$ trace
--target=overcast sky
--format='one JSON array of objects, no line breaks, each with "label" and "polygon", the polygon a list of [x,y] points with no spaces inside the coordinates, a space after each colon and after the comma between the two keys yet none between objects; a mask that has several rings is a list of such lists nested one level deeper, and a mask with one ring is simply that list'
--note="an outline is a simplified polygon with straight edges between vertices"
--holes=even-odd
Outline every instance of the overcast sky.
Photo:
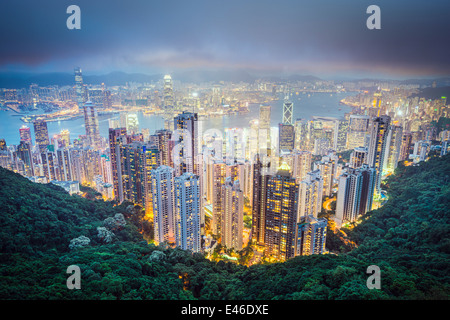
[{"label": "overcast sky", "polygon": [[[85,74],[99,74],[115,71],[157,73],[193,69],[241,69],[271,73],[293,73],[323,76],[381,76],[397,78],[450,75],[450,0],[419,1],[415,0],[275,0],[201,0],[172,0],[122,1],[76,0],[40,1],[2,0],[0,4],[0,71],[43,72],[72,72],[75,65],[82,67]],[[66,26],[68,15],[65,8],[76,3],[81,9],[81,30],[68,30]],[[367,7],[373,3],[381,8],[381,30],[367,30]]]}]

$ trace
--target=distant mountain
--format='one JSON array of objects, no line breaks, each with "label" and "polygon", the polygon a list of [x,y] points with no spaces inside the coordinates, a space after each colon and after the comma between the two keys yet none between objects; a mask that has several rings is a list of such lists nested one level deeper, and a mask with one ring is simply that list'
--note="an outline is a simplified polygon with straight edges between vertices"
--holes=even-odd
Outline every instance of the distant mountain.
[{"label": "distant mountain", "polygon": [[447,86],[443,87],[435,87],[437,88],[429,87],[420,90],[418,93],[411,95],[411,97],[418,97],[422,98],[436,100],[434,99],[439,99],[442,97],[450,97],[450,86]]}]

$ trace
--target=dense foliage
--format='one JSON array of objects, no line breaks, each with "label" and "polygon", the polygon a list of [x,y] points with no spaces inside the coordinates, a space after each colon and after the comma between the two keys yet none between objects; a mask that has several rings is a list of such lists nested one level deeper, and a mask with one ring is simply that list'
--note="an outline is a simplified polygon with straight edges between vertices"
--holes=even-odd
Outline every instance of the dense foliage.
[{"label": "dense foliage", "polygon": [[[417,166],[400,166],[386,184],[389,200],[385,206],[366,215],[361,223],[346,231],[348,238],[357,243],[357,247],[346,253],[294,258],[282,263],[256,265],[247,267],[231,262],[212,262],[197,254],[164,246],[155,246],[144,241],[142,235],[151,228],[143,219],[143,210],[128,204],[118,206],[98,200],[89,200],[76,196],[70,196],[60,187],[32,183],[19,175],[0,168],[1,229],[0,234],[0,298],[5,299],[448,299],[450,295],[450,216],[448,211],[450,195],[450,156],[432,159]],[[82,271],[81,290],[68,290],[66,286],[68,265],[78,265]],[[367,266],[377,264],[381,270],[381,290],[367,288]],[[70,249],[68,244],[81,236],[89,237],[90,242]],[[334,246],[344,246],[338,238],[331,238]],[[109,231],[113,234],[111,239],[104,237]],[[125,224],[121,219],[120,214],[125,218]]]}]

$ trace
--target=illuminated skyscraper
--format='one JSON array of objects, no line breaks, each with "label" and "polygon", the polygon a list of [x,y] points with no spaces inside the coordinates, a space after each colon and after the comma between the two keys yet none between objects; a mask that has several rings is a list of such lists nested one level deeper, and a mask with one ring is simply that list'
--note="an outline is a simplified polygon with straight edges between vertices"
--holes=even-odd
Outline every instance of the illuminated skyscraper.
[{"label": "illuminated skyscraper", "polygon": [[155,243],[158,244],[165,241],[172,244],[176,243],[175,209],[174,184],[174,169],[167,166],[161,166],[156,169],[151,171],[152,182],[152,197],[153,207],[154,225]]},{"label": "illuminated skyscraper", "polygon": [[213,216],[212,223],[212,233],[220,237],[221,233],[223,213],[223,209],[222,186],[224,185],[226,176],[226,164],[221,161],[213,161],[213,163],[209,164],[211,172],[210,178],[211,178],[209,185],[212,203],[212,212]]},{"label": "illuminated skyscraper", "polygon": [[160,159],[161,165],[165,165],[168,166],[173,167],[173,161],[172,152],[174,144],[174,142],[172,139],[172,131],[164,129],[160,130],[157,130],[153,136],[160,154]]},{"label": "illuminated skyscraper", "polygon": [[168,111],[172,111],[173,110],[175,106],[173,88],[173,84],[172,79],[170,75],[165,75],[164,78],[164,86],[163,91],[164,97],[163,102],[164,100],[164,109]]},{"label": "illuminated skyscraper", "polygon": [[347,137],[349,125],[349,121],[345,119],[341,119],[343,120],[337,120],[336,123],[334,131],[334,140],[333,149],[337,151],[338,152],[342,152],[346,150],[347,150]]},{"label": "illuminated skyscraper", "polygon": [[399,161],[404,161],[409,159],[410,152],[412,143],[412,135],[410,132],[406,132],[403,134],[402,141],[401,150],[400,152]]},{"label": "illuminated skyscraper", "polygon": [[77,101],[78,106],[81,107],[87,99],[86,95],[86,91],[84,86],[83,83],[82,72],[81,68],[77,67],[74,69],[75,77],[75,89]]},{"label": "illuminated skyscraper", "polygon": [[265,170],[266,169],[263,165],[258,155],[256,155],[254,164],[253,165],[253,182],[252,217],[252,241],[256,242],[259,245],[264,245],[265,233],[265,218],[267,194],[267,182],[270,177]]},{"label": "illuminated skyscraper", "polygon": [[185,173],[180,176],[175,178],[174,182],[175,198],[175,204],[176,236],[176,245],[185,250],[190,250],[193,252],[199,252],[201,249],[200,226],[200,184],[199,177],[191,173]]},{"label": "illuminated skyscraper", "polygon": [[41,119],[36,119],[34,122],[35,140],[38,147],[40,151],[40,153],[46,152],[47,148],[50,143],[49,142],[49,138],[47,124],[45,120]]},{"label": "illuminated skyscraper", "polygon": [[402,142],[403,132],[403,128],[400,126],[391,125],[389,129],[388,138],[387,136],[386,154],[384,158],[384,163],[383,167],[386,173],[393,173],[396,168],[397,168],[400,155]]},{"label": "illuminated skyscraper", "polygon": [[279,154],[291,152],[294,148],[295,138],[294,126],[290,124],[279,123]]},{"label": "illuminated skyscraper", "polygon": [[58,149],[56,153],[58,161],[58,165],[60,173],[60,180],[63,181],[72,181],[73,179],[71,164],[70,153],[68,148],[64,148],[62,149]]},{"label": "illuminated skyscraper", "polygon": [[270,156],[271,154],[271,131],[270,127],[271,113],[271,105],[260,105],[259,114],[259,127],[258,138],[259,152],[261,155],[265,155]]},{"label": "illuminated skyscraper", "polygon": [[355,148],[350,157],[350,161],[349,165],[350,167],[355,169],[361,167],[363,164],[367,164],[368,158],[368,149],[364,147],[357,147],[359,148]]},{"label": "illuminated skyscraper", "polygon": [[332,154],[322,157],[321,161],[316,161],[314,164],[314,170],[319,170],[321,176],[323,180],[323,196],[330,197],[332,196],[334,183],[336,176],[338,157]]},{"label": "illuminated skyscraper", "polygon": [[365,141],[366,135],[370,134],[370,117],[366,115],[350,115],[348,131],[347,144],[347,150],[353,149],[359,147],[365,147]]},{"label": "illuminated skyscraper", "polygon": [[297,224],[296,247],[296,256],[300,255],[305,256],[305,255],[322,254],[325,252],[326,234],[327,224],[327,220],[323,218],[321,219],[317,219],[310,215],[305,217],[301,217],[299,223]]},{"label": "illuminated skyscraper", "polygon": [[389,130],[390,120],[390,116],[383,115],[383,116],[375,118],[372,120],[370,125],[371,129],[371,133],[370,144],[368,150],[368,160],[367,162],[370,167],[375,169],[377,173],[376,175],[375,194],[380,196],[381,190],[380,186],[381,184],[381,178],[383,170],[384,160],[386,152],[387,141]]},{"label": "illuminated skyscraper", "polygon": [[65,129],[66,130],[61,130],[60,134],[60,138],[62,142],[64,147],[69,147],[70,143],[70,134],[69,130]]},{"label": "illuminated skyscraper", "polygon": [[225,182],[222,188],[223,210],[221,233],[221,244],[229,248],[233,248],[237,251],[242,250],[243,240],[243,209],[244,205],[243,192],[240,188],[239,180],[233,181],[231,177],[227,177]]},{"label": "illuminated skyscraper", "polygon": [[139,124],[138,117],[136,113],[131,113],[127,114],[127,126],[126,126],[128,134],[135,134],[139,133]]},{"label": "illuminated skyscraper", "polygon": [[32,158],[31,146],[31,142],[23,141],[23,139],[17,147],[17,157],[23,162],[24,168],[24,175],[28,177],[34,176],[34,168]]},{"label": "illuminated skyscraper", "polygon": [[284,103],[283,104],[283,116],[282,123],[285,124],[289,125],[293,125],[293,103],[285,99]]},{"label": "illuminated skyscraper", "polygon": [[32,140],[31,135],[30,128],[24,125],[19,129],[20,137],[20,141],[28,142],[28,143],[32,144]]},{"label": "illuminated skyscraper", "polygon": [[308,173],[306,179],[302,181],[299,185],[299,204],[298,211],[299,217],[311,215],[317,218],[318,213],[321,212],[322,205],[323,187],[323,179],[320,170],[315,170]]},{"label": "illuminated skyscraper", "polygon": [[298,184],[296,184],[295,179],[290,176],[289,172],[290,168],[284,163],[279,169],[277,174],[268,179],[267,186],[267,198],[265,214],[265,253],[271,257],[283,261],[295,256],[295,241],[297,218],[298,211],[297,211],[299,196]]},{"label": "illuminated skyscraper", "polygon": [[376,184],[376,170],[366,165],[362,165],[359,169],[349,168],[339,177],[338,191],[336,205],[336,224],[340,227],[345,222],[352,222],[365,213],[372,210],[373,197]]},{"label": "illuminated skyscraper", "polygon": [[198,147],[198,117],[197,113],[184,112],[174,118],[174,130],[173,134],[174,140],[174,150],[173,154],[174,158],[174,166],[176,170],[176,175],[180,175],[187,171],[198,175],[197,163]]},{"label": "illuminated skyscraper", "polygon": [[101,148],[101,143],[99,130],[98,117],[96,107],[91,101],[87,101],[83,106],[85,121],[86,136],[87,136],[89,144],[94,150]]},{"label": "illuminated skyscraper", "polygon": [[121,202],[123,201],[123,196],[122,183],[119,182],[119,170],[120,170],[119,166],[121,165],[119,148],[121,144],[126,144],[126,138],[127,131],[126,133],[126,128],[109,128],[109,143],[111,159],[112,174],[113,180],[114,190],[114,194],[115,198]]}]

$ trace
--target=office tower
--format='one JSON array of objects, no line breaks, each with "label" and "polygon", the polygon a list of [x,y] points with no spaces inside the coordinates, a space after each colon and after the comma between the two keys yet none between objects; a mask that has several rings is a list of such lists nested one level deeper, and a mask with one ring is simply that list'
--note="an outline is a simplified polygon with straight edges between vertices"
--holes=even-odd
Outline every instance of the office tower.
[{"label": "office tower", "polygon": [[349,125],[349,121],[345,119],[341,119],[343,120],[338,120],[335,122],[334,137],[333,149],[337,151],[338,152],[342,152],[346,150],[347,150],[347,137]]},{"label": "office tower", "polygon": [[290,168],[285,163],[280,166],[277,174],[268,179],[267,186],[267,195],[265,215],[265,253],[269,256],[282,261],[289,259],[295,255],[295,240],[297,217],[297,209],[299,198],[298,184],[296,184],[295,179],[290,176],[289,172]]},{"label": "office tower", "polygon": [[390,116],[383,115],[383,116],[375,118],[371,121],[371,133],[370,144],[368,150],[368,162],[369,167],[374,168],[377,172],[376,176],[375,193],[376,195],[380,195],[381,191],[380,184],[381,186],[381,178],[383,171],[383,167],[386,150],[387,139],[389,131],[390,120]]},{"label": "office tower", "polygon": [[368,159],[368,148],[364,147],[356,147],[352,153],[351,153],[349,166],[352,168],[358,168],[367,163]]},{"label": "office tower", "polygon": [[24,168],[24,175],[28,177],[34,176],[34,167],[32,159],[32,149],[31,142],[29,142],[22,140],[18,146],[17,147],[17,157],[23,162]]},{"label": "office tower", "polygon": [[412,135],[410,132],[406,132],[403,134],[402,141],[401,150],[400,152],[399,161],[404,161],[409,159],[410,152],[412,143]]},{"label": "office tower", "polygon": [[282,123],[285,124],[289,125],[293,125],[293,103],[285,99],[284,103],[283,104],[283,116]]},{"label": "office tower", "polygon": [[28,142],[28,143],[32,144],[32,140],[31,135],[30,128],[24,125],[19,129],[20,137],[20,141]]},{"label": "office tower", "polygon": [[267,194],[267,182],[270,177],[267,173],[263,164],[260,160],[259,155],[256,155],[252,170],[253,170],[253,182],[252,217],[252,241],[259,245],[264,245],[265,233],[265,218]]},{"label": "office tower", "polygon": [[124,200],[118,197],[123,194],[122,185],[119,181],[119,175],[120,157],[119,150],[119,146],[126,143],[126,128],[118,128],[114,129],[110,128],[109,131],[109,143],[111,159],[112,177],[113,177],[114,193],[115,199],[118,199],[120,203]]},{"label": "office tower", "polygon": [[131,113],[127,114],[127,126],[126,126],[128,134],[135,134],[139,133],[139,126],[138,115],[135,113]]},{"label": "office tower", "polygon": [[271,105],[260,105],[259,114],[258,142],[259,149],[257,153],[262,153],[264,155],[271,156],[271,131],[270,127],[271,113]]},{"label": "office tower", "polygon": [[65,129],[62,129],[60,133],[60,138],[63,147],[69,147],[70,143],[70,134],[69,130]]},{"label": "office tower", "polygon": [[155,244],[166,242],[170,244],[176,244],[175,221],[175,215],[174,178],[174,169],[167,166],[161,166],[156,169],[151,171],[152,196],[154,223],[154,237]]},{"label": "office tower", "polygon": [[184,112],[174,118],[174,128],[173,137],[175,142],[173,155],[174,159],[173,160],[176,171],[176,175],[180,175],[185,172],[190,172],[198,175],[197,168],[197,162],[196,158],[198,154],[198,113]]},{"label": "office tower", "polygon": [[170,75],[165,75],[163,81],[164,81],[163,92],[164,97],[163,99],[164,105],[164,109],[167,111],[171,111],[173,110],[175,106],[173,88],[173,84],[172,79]]},{"label": "office tower", "polygon": [[174,178],[175,202],[176,238],[176,245],[185,250],[190,250],[193,252],[199,252],[201,249],[200,226],[200,182],[199,177],[191,173],[185,173],[180,176]]},{"label": "office tower", "polygon": [[243,242],[243,209],[244,205],[243,192],[240,188],[239,180],[234,180],[230,177],[227,177],[222,189],[223,209],[221,232],[221,244],[228,248],[233,248],[237,251],[242,250]]},{"label": "office tower", "polygon": [[279,154],[287,153],[292,151],[294,148],[295,139],[295,135],[294,126],[290,124],[279,123]]},{"label": "office tower", "polygon": [[396,168],[397,168],[401,149],[403,133],[403,128],[400,126],[390,125],[389,131],[387,139],[386,150],[386,154],[384,158],[384,162],[383,167],[386,173],[393,173]]},{"label": "office tower", "polygon": [[35,140],[38,147],[40,153],[46,152],[47,148],[50,143],[49,142],[49,138],[47,125],[46,121],[40,118],[34,121]]},{"label": "office tower", "polygon": [[299,202],[298,213],[299,217],[311,215],[317,217],[318,213],[321,212],[322,205],[323,187],[323,179],[319,170],[315,170],[308,173],[306,179],[300,182],[299,187]]},{"label": "office tower", "polygon": [[226,176],[226,164],[221,161],[214,161],[210,164],[209,164],[211,172],[210,178],[211,178],[209,185],[210,191],[210,197],[212,204],[212,212],[213,216],[212,223],[212,233],[220,237],[222,224],[223,211],[222,186],[224,185]]},{"label": "office tower", "polygon": [[301,255],[303,256],[317,254],[323,254],[325,251],[327,220],[323,218],[317,219],[310,215],[305,217],[301,217],[299,222],[297,225],[296,248],[296,256]]},{"label": "office tower", "polygon": [[86,100],[86,92],[85,88],[83,84],[82,72],[81,68],[77,67],[74,69],[75,77],[75,86],[76,98],[78,106],[81,107],[84,103]]},{"label": "office tower", "polygon": [[165,165],[168,166],[173,167],[173,165],[172,150],[174,145],[174,141],[172,139],[172,131],[164,129],[160,130],[157,130],[153,136],[160,154],[160,161],[161,165]]},{"label": "office tower", "polygon": [[68,148],[64,148],[62,149],[58,149],[56,153],[58,161],[58,165],[60,173],[60,180],[63,181],[71,181],[73,180],[72,175],[71,162],[69,149]]},{"label": "office tower", "polygon": [[88,140],[89,145],[95,150],[101,148],[101,143],[99,129],[98,116],[96,106],[91,101],[87,101],[83,106],[85,122],[86,135]]},{"label": "office tower", "polygon": [[367,134],[369,134],[370,126],[369,128],[370,121],[370,117],[366,115],[350,115],[349,122],[347,138],[347,150],[350,150],[359,147],[365,146],[365,139]]},{"label": "office tower", "polygon": [[365,213],[372,210],[373,197],[376,185],[376,170],[364,164],[359,169],[349,168],[339,177],[338,191],[336,205],[336,224],[340,227],[345,222],[352,222]]},{"label": "office tower", "polygon": [[321,161],[316,161],[314,164],[314,170],[319,170],[322,178],[323,178],[323,196],[331,197],[333,192],[333,187],[336,176],[337,167],[338,161],[338,157],[332,154],[322,157]]}]

